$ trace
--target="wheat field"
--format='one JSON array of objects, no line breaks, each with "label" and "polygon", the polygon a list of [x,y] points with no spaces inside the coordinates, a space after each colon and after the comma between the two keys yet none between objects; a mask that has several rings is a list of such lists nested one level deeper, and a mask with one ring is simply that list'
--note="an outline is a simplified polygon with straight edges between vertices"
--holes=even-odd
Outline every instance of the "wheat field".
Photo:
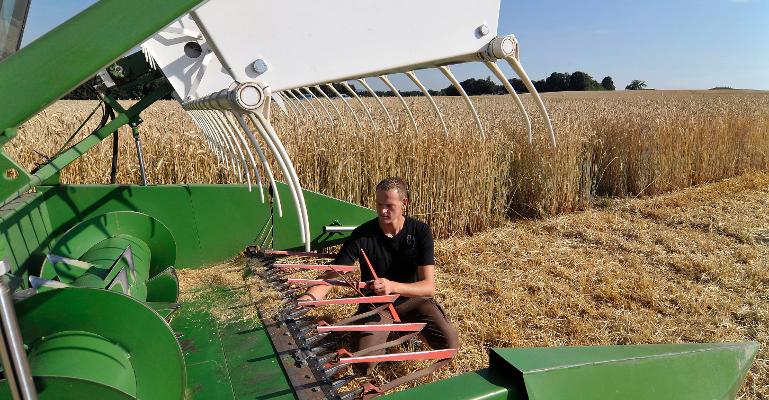
[{"label": "wheat field", "polygon": [[[335,101],[343,116],[340,121],[326,101],[333,123],[315,100],[311,102],[319,113],[305,112],[294,102],[287,117],[274,106],[271,118],[295,165],[303,187],[370,207],[375,183],[387,176],[402,176],[412,184],[412,215],[430,222],[438,238],[469,234],[500,225],[510,219],[537,217],[584,209],[597,197],[648,196],[769,168],[769,94],[761,92],[662,92],[641,92],[545,94],[558,139],[558,147],[551,147],[544,126],[527,94],[523,98],[534,124],[534,141],[529,145],[524,120],[508,96],[485,96],[474,99],[487,135],[482,139],[471,115],[460,98],[436,98],[448,125],[447,136],[425,98],[405,98],[415,115],[419,132],[415,131],[404,109],[395,98],[384,98],[397,130],[392,131],[383,111],[373,99],[365,99],[377,127],[372,126],[358,104],[351,101],[361,123],[360,129],[339,99]],[[175,101],[157,103],[143,113],[145,123],[140,127],[149,183],[224,183],[240,181],[230,167],[221,165],[209,150],[198,128]],[[56,152],[97,103],[85,101],[59,101],[23,125],[18,136],[5,150],[29,169]],[[64,183],[108,183],[112,142],[108,139],[65,170],[61,178]],[[120,131],[120,166],[117,178],[118,183],[139,183],[138,161],[129,130]],[[80,138],[96,125],[98,114],[82,131]],[[280,180],[278,165],[272,165]]]}]

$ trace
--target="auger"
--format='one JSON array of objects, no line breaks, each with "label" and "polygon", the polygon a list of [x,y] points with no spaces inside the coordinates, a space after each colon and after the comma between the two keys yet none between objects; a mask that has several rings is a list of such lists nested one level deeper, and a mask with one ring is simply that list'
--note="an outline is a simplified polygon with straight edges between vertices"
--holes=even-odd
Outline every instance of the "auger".
[{"label": "auger", "polygon": [[[426,398],[573,399],[581,398],[674,399],[734,398],[756,353],[757,343],[696,344],[490,349],[488,368],[394,393],[387,392],[449,363],[457,349],[394,351],[418,336],[424,325],[400,321],[392,304],[397,296],[366,296],[367,283],[350,277],[355,267],[329,264],[334,255],[319,251],[343,243],[353,229],[374,216],[372,210],[305,190],[273,120],[280,114],[333,130],[353,123],[342,115],[351,113],[356,127],[387,136],[409,128],[422,135],[427,132],[393,82],[400,73],[418,87],[447,136],[452,134],[437,103],[416,72],[436,69],[459,91],[482,139],[487,133],[472,99],[464,90],[450,68],[458,63],[481,62],[500,80],[524,118],[530,143],[534,134],[530,116],[497,62],[504,60],[521,79],[535,103],[553,146],[557,139],[544,103],[521,65],[517,38],[497,33],[499,1],[313,0],[268,3],[251,0],[102,0],[19,51],[29,0],[0,0],[0,149],[17,136],[17,127],[94,75],[104,117],[94,130],[29,172],[0,150],[0,358],[3,364],[0,399],[132,399],[151,400],[277,398],[282,399]],[[141,144],[142,111],[164,97],[174,96],[195,123],[209,153],[241,182],[233,185],[149,185]],[[60,172],[124,126],[130,127],[139,160],[142,185],[68,185],[60,183]],[[277,309],[256,309],[260,302],[242,299],[255,284],[247,279],[243,289],[217,284],[182,299],[176,272],[219,263],[245,253],[247,271],[280,295]],[[354,363],[432,361],[431,366],[383,383],[347,372]],[[344,334],[371,330],[398,332],[400,336],[379,345],[351,352],[340,346]],[[371,303],[372,311],[324,323],[313,317],[316,307],[349,307]],[[297,300],[306,285],[327,284],[347,291],[347,296],[315,301]],[[380,81],[398,100],[399,110],[389,109],[372,85]],[[378,312],[390,312],[394,321],[371,326],[360,321]],[[116,100],[126,90],[140,90],[142,98],[126,107]],[[256,312],[255,319],[233,318],[220,310]],[[339,276],[331,280],[309,275],[335,270]],[[397,117],[401,107],[409,119],[405,125]],[[377,106],[385,118],[373,118]]]}]

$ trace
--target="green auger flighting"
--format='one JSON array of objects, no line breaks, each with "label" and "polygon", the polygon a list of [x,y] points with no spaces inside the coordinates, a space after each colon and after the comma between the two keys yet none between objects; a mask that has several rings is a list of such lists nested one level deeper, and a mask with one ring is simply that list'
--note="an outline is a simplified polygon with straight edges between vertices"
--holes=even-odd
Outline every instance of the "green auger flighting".
[{"label": "green auger flighting", "polygon": [[[410,380],[405,377],[377,385],[359,376],[341,375],[348,365],[364,359],[367,349],[350,354],[331,339],[335,331],[365,329],[345,321],[319,325],[297,301],[297,284],[311,282],[356,290],[355,296],[325,301],[340,304],[381,303],[380,310],[391,305],[394,296],[365,297],[358,283],[345,278],[346,267],[329,264],[324,250],[345,242],[353,229],[376,216],[373,210],[303,189],[297,171],[270,118],[272,112],[335,119],[346,106],[358,125],[369,123],[385,135],[396,124],[366,78],[377,78],[398,94],[387,74],[404,73],[421,89],[442,122],[441,110],[413,71],[435,68],[448,78],[465,100],[482,137],[485,131],[473,104],[449,68],[458,63],[483,62],[496,77],[508,82],[497,62],[508,63],[530,91],[553,146],[557,140],[546,109],[519,60],[519,44],[515,36],[498,34],[499,0],[389,1],[338,0],[332,3],[307,0],[268,3],[244,0],[101,0],[19,51],[30,0],[0,0],[0,353],[3,369],[0,399],[343,399],[385,397],[407,399],[734,399],[759,348],[756,342],[737,343],[490,349],[488,368],[393,393],[388,390]],[[174,97],[196,125],[212,157],[242,181],[238,185],[149,185],[142,149],[142,112],[160,99]],[[92,132],[29,172],[1,149],[17,136],[17,127],[95,75],[104,118]],[[214,308],[236,310],[246,307],[227,287],[212,282],[205,292],[181,298],[177,271],[218,264],[242,253],[246,255],[245,275],[256,275],[284,297],[280,310],[259,310],[256,320],[215,316]],[[125,125],[131,129],[139,163],[140,185],[62,185],[59,173]],[[365,117],[358,118],[352,106],[361,99],[349,81],[359,82],[385,111],[388,121],[376,121],[364,105]],[[437,360],[453,356],[456,349],[385,354],[384,361]],[[293,279],[287,274],[294,270],[339,271],[343,279]],[[515,108],[524,114],[531,138],[532,128],[528,113],[512,87],[505,85]],[[142,95],[127,108],[116,100],[128,92]],[[422,326],[389,325],[389,329],[418,333]],[[416,132],[420,129],[406,102],[400,99]],[[319,263],[301,264],[286,256],[317,259]],[[346,21],[319,26],[316,21]],[[111,176],[120,165],[115,156]]]}]

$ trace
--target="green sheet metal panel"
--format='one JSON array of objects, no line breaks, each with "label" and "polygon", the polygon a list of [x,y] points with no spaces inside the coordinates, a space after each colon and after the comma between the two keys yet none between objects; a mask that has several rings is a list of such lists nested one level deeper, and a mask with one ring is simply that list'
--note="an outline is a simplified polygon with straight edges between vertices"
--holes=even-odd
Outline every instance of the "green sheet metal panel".
[{"label": "green sheet metal panel", "polygon": [[229,288],[214,286],[192,295],[192,300],[184,302],[181,308],[175,313],[170,325],[182,335],[180,341],[186,361],[189,386],[188,395],[191,400],[263,399],[284,400],[294,399],[293,391],[285,375],[267,334],[259,320],[247,318],[230,320],[215,316],[212,308],[220,309],[254,307],[253,304],[238,304],[238,294]]},{"label": "green sheet metal panel", "polygon": [[[163,223],[172,232],[177,247],[176,266],[181,268],[208,265],[230,258],[254,241],[268,221],[270,213],[268,204],[261,204],[257,190],[249,192],[245,185],[172,185],[150,186],[75,185],[65,186],[39,187],[40,191],[44,193],[52,225],[56,227],[72,227],[79,221],[114,211],[138,211],[148,215]],[[343,224],[356,225],[376,216],[372,210],[305,190],[311,224],[312,237],[324,246],[340,243],[348,236],[342,233],[331,236],[322,233],[322,227],[337,221]],[[276,233],[275,248],[285,249],[301,247],[295,212],[292,204],[283,203],[283,218],[275,217]],[[290,198],[287,187],[280,183],[282,198]]]},{"label": "green sheet metal panel", "polygon": [[382,399],[392,400],[441,399],[483,400],[526,400],[525,392],[506,376],[501,373],[488,369],[478,370],[453,377],[383,396]]},{"label": "green sheet metal panel", "polygon": [[611,399],[669,399],[673,400],[734,399],[758,349],[758,344],[754,342],[745,343],[644,345],[622,346],[599,346],[511,349],[493,349],[490,356],[490,365],[492,369],[509,371],[511,379],[523,379],[530,400]]}]

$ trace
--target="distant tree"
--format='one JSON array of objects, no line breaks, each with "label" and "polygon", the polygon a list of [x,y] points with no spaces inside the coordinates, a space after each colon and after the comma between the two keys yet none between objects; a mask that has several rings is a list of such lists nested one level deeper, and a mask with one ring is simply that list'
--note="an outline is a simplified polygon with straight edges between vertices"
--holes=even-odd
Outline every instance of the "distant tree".
[{"label": "distant tree", "polygon": [[[489,77],[485,79],[479,79],[471,78],[461,82],[460,83],[462,87],[468,95],[474,95],[495,94],[499,93],[502,89],[499,85],[496,85]],[[459,96],[459,91],[452,85],[443,90],[444,94],[448,96]]]},{"label": "distant tree", "polygon": [[601,82],[601,86],[606,90],[613,91],[616,89],[613,80],[610,76],[606,76]]},{"label": "distant tree", "polygon": [[567,73],[563,73],[553,72],[549,77],[545,79],[546,91],[551,92],[556,92],[568,90],[569,84],[571,78],[571,74]]},{"label": "distant tree", "polygon": [[573,91],[602,90],[602,87],[588,74],[584,72],[580,71],[576,71],[570,75],[568,86],[568,90]]},{"label": "distant tree", "polygon": [[517,78],[514,78],[509,80],[510,83],[514,90],[518,93],[528,93],[528,90],[522,80]]},{"label": "distant tree", "polygon": [[630,84],[626,86],[625,90],[642,90],[647,87],[647,85],[645,81],[639,80],[633,80]]}]

